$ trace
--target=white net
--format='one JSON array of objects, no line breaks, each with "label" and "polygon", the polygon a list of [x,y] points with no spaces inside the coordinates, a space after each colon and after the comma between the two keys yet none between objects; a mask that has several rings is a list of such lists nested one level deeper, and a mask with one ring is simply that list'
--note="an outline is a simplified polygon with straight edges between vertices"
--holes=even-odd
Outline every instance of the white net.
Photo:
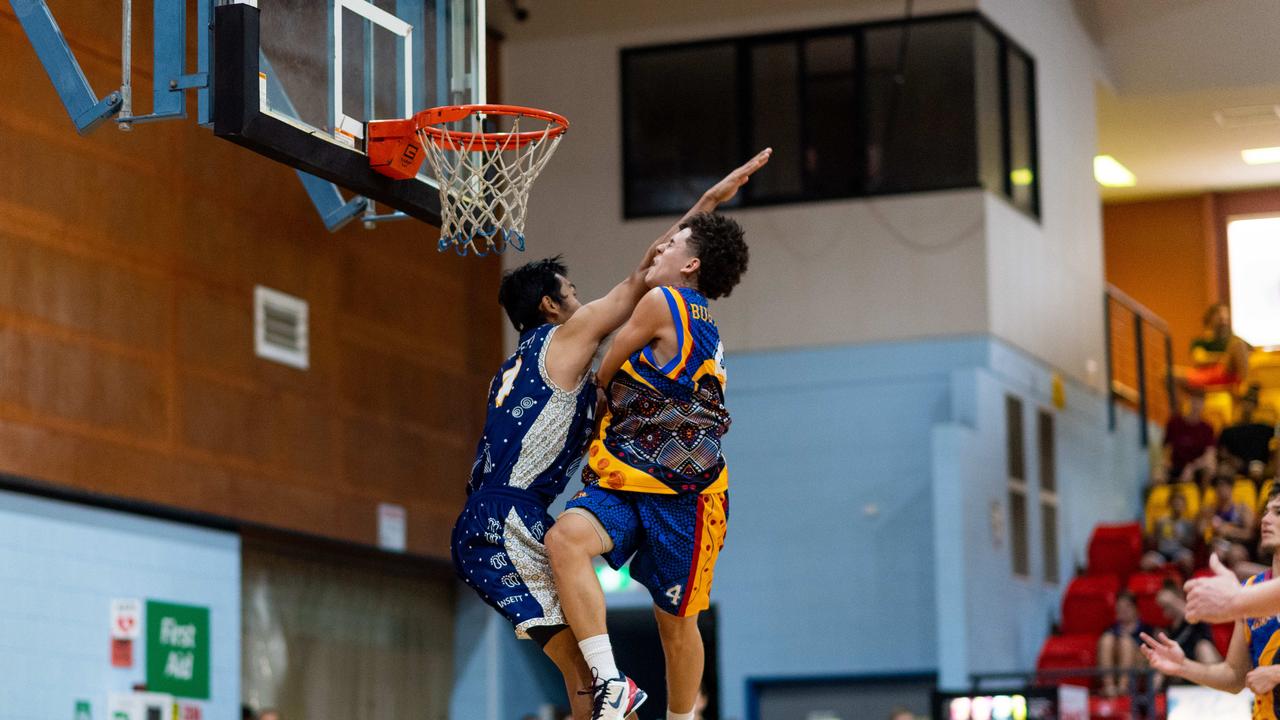
[{"label": "white net", "polygon": [[[530,188],[557,147],[562,136],[553,122],[534,117],[517,115],[512,118],[510,131],[486,140],[479,135],[436,125],[441,134],[433,137],[428,130],[420,130],[419,135],[439,185],[442,218],[439,251],[452,247],[459,255],[473,254],[481,256],[511,248],[521,251],[525,248],[524,231]],[[480,114],[476,113],[462,121],[474,123]]]}]

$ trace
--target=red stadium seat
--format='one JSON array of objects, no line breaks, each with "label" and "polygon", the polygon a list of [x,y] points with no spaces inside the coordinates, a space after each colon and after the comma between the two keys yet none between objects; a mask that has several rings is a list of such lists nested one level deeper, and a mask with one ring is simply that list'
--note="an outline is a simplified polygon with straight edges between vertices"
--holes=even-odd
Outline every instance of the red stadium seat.
[{"label": "red stadium seat", "polygon": [[[1059,635],[1050,637],[1045,641],[1037,661],[1037,671],[1058,670],[1091,669],[1096,666],[1097,650],[1097,635]],[[1067,684],[1089,687],[1092,681],[1090,676],[1055,677],[1039,679],[1040,684],[1054,685]]]},{"label": "red stadium seat", "polygon": [[[1134,594],[1142,621],[1154,627],[1165,627],[1169,622],[1162,609],[1156,602],[1156,594],[1170,577],[1169,573],[1163,572],[1141,573],[1132,575],[1127,584],[1127,589]],[[1180,582],[1175,575],[1174,580]]]},{"label": "red stadium seat", "polygon": [[1088,553],[1088,575],[1111,575],[1126,577],[1138,570],[1143,552],[1142,526],[1139,522],[1114,525],[1100,525],[1095,528],[1089,544]]},{"label": "red stadium seat", "polygon": [[1230,622],[1211,625],[1214,644],[1220,653],[1225,659],[1234,630],[1235,623]]},{"label": "red stadium seat", "polygon": [[1115,623],[1115,605],[1120,586],[1119,578],[1113,576],[1087,576],[1075,578],[1069,586],[1063,600],[1061,630],[1063,634],[1086,634],[1096,636]]},{"label": "red stadium seat", "polygon": [[1113,698],[1095,697],[1090,697],[1090,716],[1092,720],[1101,720],[1113,718],[1123,718],[1127,720],[1132,717],[1132,702],[1130,696],[1122,696]]}]

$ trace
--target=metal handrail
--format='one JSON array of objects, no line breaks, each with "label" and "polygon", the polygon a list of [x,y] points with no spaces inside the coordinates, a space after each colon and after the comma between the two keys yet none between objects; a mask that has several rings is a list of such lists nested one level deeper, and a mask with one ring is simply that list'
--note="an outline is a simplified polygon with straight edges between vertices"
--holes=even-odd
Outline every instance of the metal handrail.
[{"label": "metal handrail", "polygon": [[[1126,675],[1129,679],[1130,690],[1128,694],[1132,702],[1131,717],[1142,717],[1140,710],[1144,707],[1148,709],[1155,707],[1156,697],[1165,693],[1165,687],[1156,688],[1156,678],[1160,674],[1150,668],[1104,669],[1093,667],[1073,669],[1067,668],[1030,671],[970,673],[970,693],[976,695],[992,691],[983,687],[983,682],[988,680],[1007,679],[1019,681],[1022,688],[1044,684],[1040,681],[1068,678],[1113,676]],[[1137,692],[1138,679],[1146,677],[1145,689],[1142,693]],[[1009,691],[1021,688],[1007,685],[999,686],[995,689]]]},{"label": "metal handrail", "polygon": [[[1164,372],[1163,382],[1168,404],[1167,412],[1170,417],[1176,412],[1171,335],[1168,324],[1151,310],[1111,284],[1107,284],[1104,293],[1104,322],[1105,334],[1109,428],[1114,431],[1117,423],[1116,404],[1118,398],[1133,403],[1139,415],[1139,437],[1141,446],[1146,447],[1150,443],[1148,422],[1153,410],[1150,399],[1151,385],[1147,376],[1146,334],[1153,331],[1162,337]],[[1124,387],[1122,393],[1117,387],[1116,337],[1112,323],[1112,304],[1119,307],[1131,318],[1133,325],[1134,369],[1137,388]],[[1136,398],[1129,397],[1136,392]],[[1152,378],[1156,382],[1162,379]]]}]

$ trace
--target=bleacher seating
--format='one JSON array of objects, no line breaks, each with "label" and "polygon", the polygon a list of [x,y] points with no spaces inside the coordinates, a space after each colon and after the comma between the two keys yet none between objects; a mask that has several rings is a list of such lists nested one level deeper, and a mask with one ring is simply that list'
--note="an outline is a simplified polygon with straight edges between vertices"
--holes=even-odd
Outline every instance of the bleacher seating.
[{"label": "bleacher seating", "polygon": [[1200,492],[1194,483],[1176,483],[1152,486],[1145,503],[1144,518],[1145,529],[1148,534],[1154,532],[1155,523],[1158,518],[1170,515],[1170,499],[1173,492],[1181,493],[1186,501],[1188,518],[1196,518],[1200,511]]},{"label": "bleacher seating", "polygon": [[1126,578],[1138,569],[1143,551],[1143,530],[1141,525],[1137,522],[1113,525],[1100,525],[1096,527],[1091,537],[1088,550],[1088,574],[1098,576],[1111,576],[1121,578]]},{"label": "bleacher seating", "polygon": [[1176,571],[1161,571],[1157,572],[1138,573],[1131,576],[1127,584],[1127,589],[1134,594],[1139,612],[1142,621],[1154,627],[1160,627],[1166,625],[1168,621],[1162,609],[1156,602],[1155,598],[1157,593],[1163,586],[1166,580],[1171,579],[1180,584],[1180,577]]},{"label": "bleacher seating", "polygon": [[[1075,635],[1059,635],[1048,638],[1042,648],[1037,661],[1037,671],[1091,668],[1096,665],[1097,651],[1097,634],[1077,634]],[[1044,678],[1040,681],[1046,684],[1068,684],[1089,687],[1092,679],[1087,676],[1061,678]]]},{"label": "bleacher seating", "polygon": [[1075,578],[1069,586],[1063,600],[1061,629],[1064,634],[1084,634],[1091,635],[1095,638],[1114,623],[1116,598],[1121,586],[1118,578],[1112,574],[1104,576],[1084,576]]}]

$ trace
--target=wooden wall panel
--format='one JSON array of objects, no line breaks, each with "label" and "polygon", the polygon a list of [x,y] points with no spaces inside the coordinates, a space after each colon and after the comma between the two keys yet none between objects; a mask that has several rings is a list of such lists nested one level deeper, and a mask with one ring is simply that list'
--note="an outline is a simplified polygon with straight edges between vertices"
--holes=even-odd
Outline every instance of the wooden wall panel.
[{"label": "wooden wall panel", "polygon": [[[436,253],[436,230],[418,222],[391,223],[371,232],[355,224],[334,235],[325,231],[292,170],[214,137],[191,120],[144,125],[122,134],[110,123],[79,137],[8,6],[0,3],[0,85],[6,88],[9,112],[0,115],[0,375],[0,471],[51,483],[365,544],[375,543],[377,503],[394,502],[407,507],[410,551],[446,557],[449,528],[462,500],[491,372],[501,360],[500,263]],[[252,292],[257,283],[299,296],[310,302],[311,368],[303,372],[255,357],[252,336]],[[119,4],[54,1],[50,6],[99,94],[119,83]],[[144,28],[135,53],[138,111],[149,107],[149,46]]]}]

